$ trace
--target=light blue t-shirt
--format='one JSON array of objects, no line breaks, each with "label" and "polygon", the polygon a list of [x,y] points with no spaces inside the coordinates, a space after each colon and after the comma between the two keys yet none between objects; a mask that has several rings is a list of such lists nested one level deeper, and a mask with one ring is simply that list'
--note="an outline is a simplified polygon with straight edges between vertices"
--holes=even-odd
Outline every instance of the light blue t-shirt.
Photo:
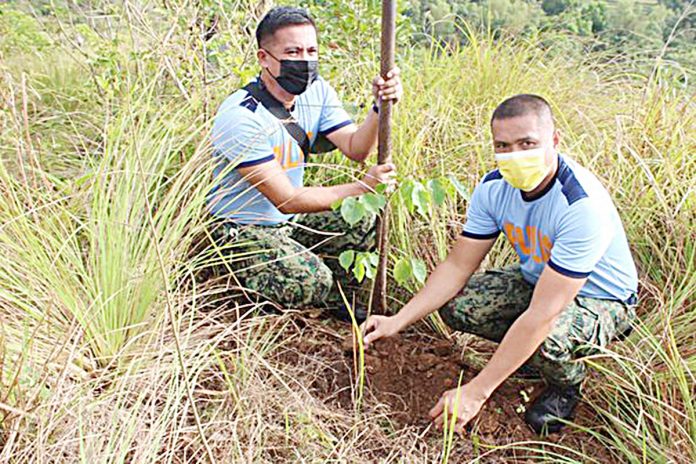
[{"label": "light blue t-shirt", "polygon": [[[214,171],[216,183],[208,198],[208,204],[212,214],[241,224],[274,225],[287,221],[292,215],[282,213],[261,193],[252,185],[241,177],[236,168],[256,165],[277,159],[294,187],[303,187],[305,157],[298,143],[285,128],[282,123],[244,89],[239,89],[224,101],[216,114],[212,130],[212,143],[219,162]],[[319,133],[327,135],[353,122],[343,107],[335,91],[323,78],[319,77],[307,90],[297,98],[291,114],[308,135],[311,143]],[[226,174],[222,173],[225,169],[230,171]],[[236,167],[230,170],[231,165]]]},{"label": "light blue t-shirt", "polygon": [[559,154],[559,166],[555,177],[541,195],[532,200],[524,200],[521,190],[514,188],[505,181],[498,170],[488,173],[474,191],[467,214],[467,221],[463,229],[463,236],[481,239],[492,238],[503,232],[519,256],[522,274],[527,281],[534,285],[547,264],[557,272],[573,278],[588,278],[579,292],[579,296],[625,301],[637,291],[637,274],[620,218],[609,194],[594,175],[568,157]]}]

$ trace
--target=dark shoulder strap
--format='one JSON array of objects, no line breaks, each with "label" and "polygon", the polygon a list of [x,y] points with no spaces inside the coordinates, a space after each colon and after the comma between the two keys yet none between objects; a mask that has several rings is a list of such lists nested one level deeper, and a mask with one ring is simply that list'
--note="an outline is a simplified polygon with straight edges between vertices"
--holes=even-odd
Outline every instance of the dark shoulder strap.
[{"label": "dark shoulder strap", "polygon": [[244,89],[257,100],[272,114],[282,123],[288,132],[298,143],[302,151],[305,155],[309,155],[310,141],[305,131],[294,119],[291,114],[283,104],[270,94],[270,92],[257,81],[253,81],[245,86]]}]

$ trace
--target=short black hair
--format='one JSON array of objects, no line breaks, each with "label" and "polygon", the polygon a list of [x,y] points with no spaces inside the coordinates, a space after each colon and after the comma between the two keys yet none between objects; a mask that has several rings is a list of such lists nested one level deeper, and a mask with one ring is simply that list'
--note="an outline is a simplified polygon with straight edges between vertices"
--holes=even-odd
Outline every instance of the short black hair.
[{"label": "short black hair", "polygon": [[262,47],[262,43],[268,38],[273,36],[276,31],[284,27],[299,25],[312,25],[316,30],[316,25],[314,20],[307,10],[300,8],[284,6],[279,6],[273,8],[267,12],[258,25],[256,31],[256,37],[258,48]]},{"label": "short black hair", "polygon": [[495,120],[507,119],[526,115],[532,113],[540,117],[548,116],[553,123],[553,113],[549,104],[543,97],[532,94],[520,94],[508,98],[498,105],[494,111],[491,118],[491,123]]}]

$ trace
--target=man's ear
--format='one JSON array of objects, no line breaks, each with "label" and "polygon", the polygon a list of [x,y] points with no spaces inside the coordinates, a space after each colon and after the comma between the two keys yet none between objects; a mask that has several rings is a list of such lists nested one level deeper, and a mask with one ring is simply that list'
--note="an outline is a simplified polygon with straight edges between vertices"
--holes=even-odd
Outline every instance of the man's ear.
[{"label": "man's ear", "polygon": [[262,69],[266,69],[270,67],[270,62],[271,58],[269,54],[264,49],[260,48],[259,47],[256,54],[259,64],[260,65]]},{"label": "man's ear", "polygon": [[558,130],[556,129],[554,129],[553,140],[553,144],[554,148],[557,148],[559,144],[560,140],[560,134]]}]

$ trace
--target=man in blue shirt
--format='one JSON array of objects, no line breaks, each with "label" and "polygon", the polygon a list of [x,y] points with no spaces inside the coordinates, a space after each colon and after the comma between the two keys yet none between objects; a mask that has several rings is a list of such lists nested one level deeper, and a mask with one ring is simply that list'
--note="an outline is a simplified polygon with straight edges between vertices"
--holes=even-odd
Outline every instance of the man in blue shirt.
[{"label": "man in blue shirt", "polygon": [[[378,104],[374,104],[362,124],[356,126],[343,108],[335,91],[318,73],[318,53],[317,30],[313,19],[305,10],[289,7],[277,7],[270,10],[259,24],[256,33],[258,47],[257,56],[261,71],[257,79],[228,97],[217,111],[212,131],[212,141],[219,163],[215,171],[216,183],[209,197],[209,209],[218,221],[212,235],[219,244],[233,244],[231,258],[242,257],[228,267],[240,286],[285,308],[332,306],[343,318],[348,317],[345,308],[334,301],[340,297],[336,291],[330,292],[337,278],[347,277],[335,258],[346,248],[364,250],[372,247],[374,236],[373,224],[367,220],[352,229],[330,208],[336,201],[372,191],[377,184],[394,184],[395,169],[392,164],[372,166],[363,178],[349,183],[324,187],[304,186],[305,166],[318,145],[330,143],[352,160],[363,163],[376,145],[378,129]],[[388,72],[386,81],[378,77],[373,82],[374,101],[387,100],[398,101],[402,94],[399,69]],[[353,283],[344,279],[343,288]]]},{"label": "man in blue shirt", "polygon": [[[463,231],[446,260],[435,269],[422,290],[395,316],[371,316],[364,325],[366,344],[396,333],[437,309],[450,327],[499,342],[498,348],[483,370],[457,393],[456,389],[445,392],[430,414],[437,425],[441,425],[445,414],[457,413],[457,429],[461,430],[475,416],[496,388],[527,361],[540,372],[549,386],[526,411],[525,420],[539,433],[557,432],[562,426],[562,419],[570,419],[580,394],[579,386],[585,375],[585,366],[578,358],[608,345],[611,340],[629,333],[635,314],[637,275],[620,218],[609,195],[595,176],[567,156],[557,152],[559,138],[548,102],[536,95],[517,95],[506,100],[494,111],[491,124],[497,169],[487,174],[473,192]],[[473,274],[502,232],[519,256],[519,264],[509,268]]]}]

